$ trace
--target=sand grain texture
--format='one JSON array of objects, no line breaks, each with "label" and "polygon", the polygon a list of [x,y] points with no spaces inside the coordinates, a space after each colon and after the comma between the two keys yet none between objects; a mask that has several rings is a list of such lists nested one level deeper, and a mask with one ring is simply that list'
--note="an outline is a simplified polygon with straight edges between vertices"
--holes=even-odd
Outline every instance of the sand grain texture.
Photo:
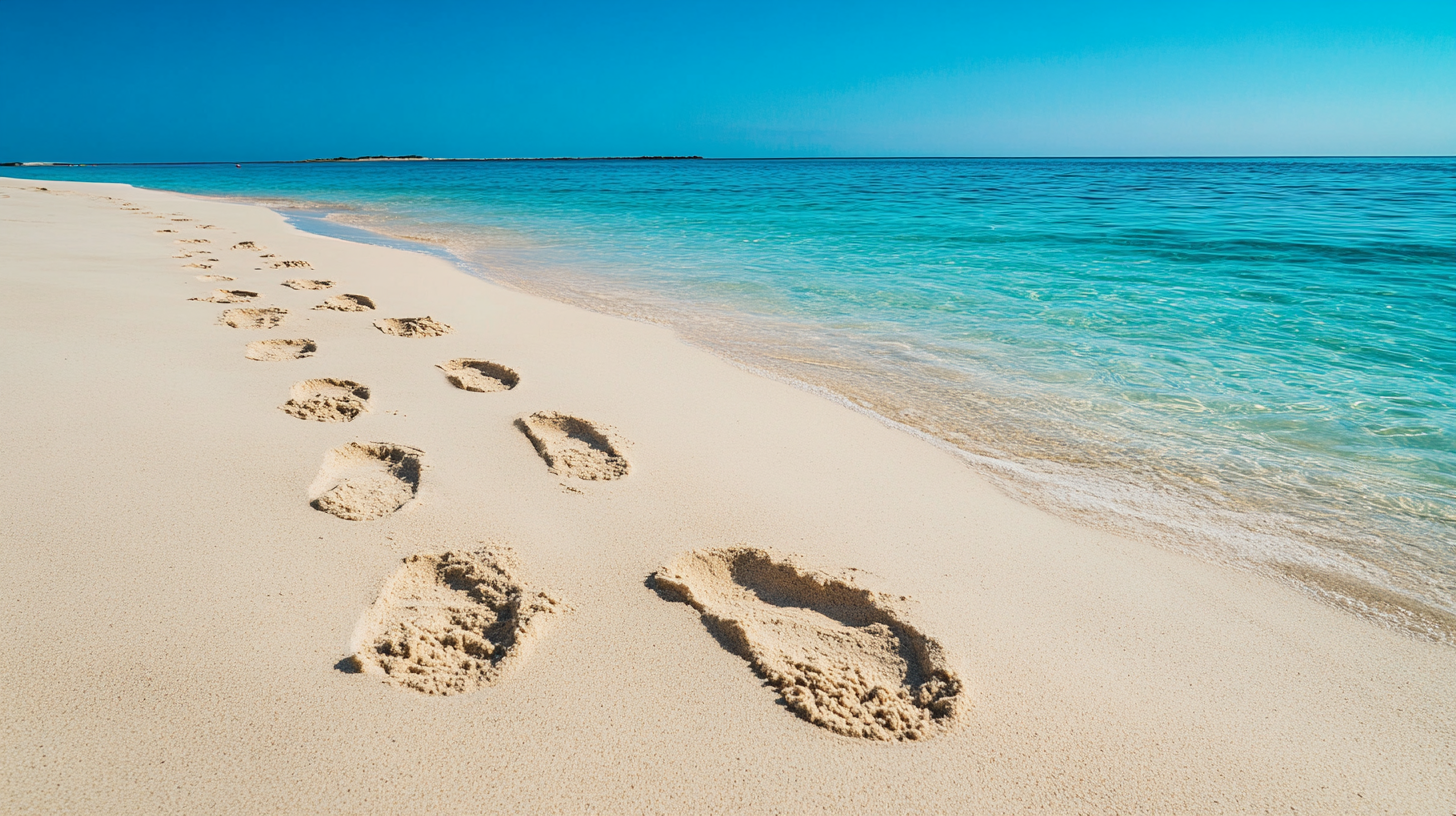
[{"label": "sand grain texture", "polygon": [[351,521],[375,520],[392,514],[414,499],[420,484],[423,452],[406,446],[384,443],[363,443],[353,442],[329,451],[310,492],[313,497],[311,504],[317,510]]},{"label": "sand grain texture", "polygon": [[280,361],[298,359],[309,357],[317,352],[318,346],[314,341],[307,339],[270,339],[250,342],[245,348],[245,358],[257,361]]},{"label": "sand grain texture", "polygon": [[964,685],[939,643],[908,621],[902,603],[855,585],[851,579],[804,568],[790,559],[759,548],[738,547],[689,551],[654,574],[654,586],[665,596],[694,606],[718,640],[747,661],[779,691],[785,704],[803,719],[840,735],[886,741],[926,739],[953,728],[969,708]]},{"label": "sand grain texture", "polygon": [[513,553],[497,545],[476,551],[455,550],[411,555],[390,579],[358,628],[358,643],[347,668],[381,676],[391,685],[429,695],[462,695],[499,682],[506,672],[525,658],[547,619],[566,608],[554,595],[528,587],[517,576]]},{"label": "sand grain texture", "polygon": [[436,365],[444,372],[448,381],[457,388],[468,391],[486,393],[510,390],[516,387],[520,380],[519,375],[513,370],[505,366],[487,360],[470,358],[459,358]]},{"label": "sand grain texture", "polygon": [[330,288],[335,285],[335,281],[325,280],[319,280],[296,278],[284,280],[281,284],[286,287],[297,290],[321,290]]},{"label": "sand grain texture", "polygon": [[315,378],[296,383],[290,390],[290,399],[280,407],[285,413],[300,419],[324,422],[349,422],[370,410],[369,402],[370,392],[368,387],[355,381],[335,378]]},{"label": "sand grain texture", "polygon": [[287,313],[286,309],[274,307],[264,308],[242,308],[225,310],[219,318],[219,322],[232,328],[251,329],[270,329],[281,325]]},{"label": "sand grain texture", "polygon": [[360,312],[373,310],[376,308],[373,300],[367,296],[356,294],[349,294],[345,293],[329,297],[322,303],[312,308],[316,310],[327,310],[347,312]]},{"label": "sand grain texture", "polygon": [[443,336],[452,332],[453,327],[435,320],[429,316],[424,317],[386,318],[377,321],[373,324],[380,331],[388,335],[401,337],[422,338]]},{"label": "sand grain texture", "polygon": [[621,478],[629,473],[629,463],[620,451],[624,443],[612,430],[586,420],[558,412],[544,411],[516,419],[516,425],[528,438],[552,473],[588,480],[609,480]]}]

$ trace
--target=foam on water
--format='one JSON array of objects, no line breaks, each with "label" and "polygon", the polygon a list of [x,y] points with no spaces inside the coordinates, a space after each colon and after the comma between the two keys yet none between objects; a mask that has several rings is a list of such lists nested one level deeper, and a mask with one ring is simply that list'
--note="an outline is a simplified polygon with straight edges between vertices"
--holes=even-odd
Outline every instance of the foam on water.
[{"label": "foam on water", "polygon": [[1328,599],[1441,640],[1456,634],[1456,160],[1025,161],[939,160],[465,163],[174,168],[23,168],[21,175],[102,180],[285,202],[344,223],[447,248],[478,273],[535,292],[674,326],[687,338],[749,367],[814,387],[951,447],[1012,494],[1064,514],[1286,578]]}]

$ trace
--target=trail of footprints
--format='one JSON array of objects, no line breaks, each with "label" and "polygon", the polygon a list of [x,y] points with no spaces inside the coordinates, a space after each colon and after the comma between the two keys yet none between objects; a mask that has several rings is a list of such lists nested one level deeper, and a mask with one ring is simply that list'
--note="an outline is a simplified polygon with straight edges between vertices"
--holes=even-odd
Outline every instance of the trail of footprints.
[{"label": "trail of footprints", "polygon": [[[904,599],[860,587],[852,573],[830,574],[768,549],[744,547],[687,551],[653,573],[648,582],[662,598],[692,607],[712,637],[748,664],[799,718],[838,735],[882,741],[920,740],[947,732],[964,720],[970,706],[965,686],[941,644],[910,619]],[[570,608],[557,595],[526,583],[513,550],[496,542],[475,548],[418,553],[405,558],[359,621],[349,655],[337,665],[341,670],[375,676],[394,687],[430,695],[462,695],[496,683],[523,660],[553,619]],[[424,451],[397,443],[354,441],[328,450],[307,495],[311,508],[351,523],[386,519],[416,503],[425,469]],[[612,428],[570,414],[542,410],[513,420],[552,475],[588,481],[618,480],[631,473],[624,440]],[[294,382],[280,410],[303,421],[352,422],[372,412],[370,387],[352,379],[321,377]],[[437,364],[451,387],[485,395],[514,390],[523,380],[514,369],[484,358],[456,358]],[[280,362],[314,357],[321,349],[311,338],[272,338],[247,342],[243,353],[249,361]],[[223,309],[217,322],[235,329],[272,330],[282,326],[290,312],[279,306]],[[430,316],[381,318],[372,324],[382,334],[402,338],[432,338],[451,334],[452,327]],[[207,270],[217,263],[207,238],[175,238],[185,270]],[[329,296],[313,310],[352,313],[376,310],[372,297],[350,293]],[[261,295],[248,289],[218,289],[188,300],[218,304],[248,303]],[[287,278],[280,285],[299,292],[326,290],[339,285],[332,279]],[[237,241],[229,252],[254,253],[260,261],[276,257],[254,241]],[[273,270],[312,270],[307,260],[289,259],[268,263]],[[179,227],[191,221],[177,213],[159,216],[123,201],[121,209],[169,219]],[[203,282],[232,282],[234,276],[209,272],[194,277]]]}]

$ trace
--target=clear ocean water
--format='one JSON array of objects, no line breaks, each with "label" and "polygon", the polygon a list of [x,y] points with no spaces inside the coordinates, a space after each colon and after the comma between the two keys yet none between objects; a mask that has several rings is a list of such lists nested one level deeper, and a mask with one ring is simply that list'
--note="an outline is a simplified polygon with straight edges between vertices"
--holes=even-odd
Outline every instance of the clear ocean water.
[{"label": "clear ocean water", "polygon": [[350,225],[450,251],[474,274],[596,309],[670,324],[689,340],[764,373],[813,386],[948,445],[1005,490],[1060,514],[1272,575],[1336,603],[1428,637],[1456,643],[1456,159],[1240,160],[912,160],[881,160],[292,164],[0,169],[21,177],[106,181],[269,202],[315,230]]}]

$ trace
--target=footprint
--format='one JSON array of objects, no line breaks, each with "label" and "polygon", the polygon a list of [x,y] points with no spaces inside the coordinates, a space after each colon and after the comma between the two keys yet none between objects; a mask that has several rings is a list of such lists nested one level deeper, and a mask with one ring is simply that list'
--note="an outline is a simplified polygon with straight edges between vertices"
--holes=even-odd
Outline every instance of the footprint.
[{"label": "footprint", "polygon": [[249,342],[245,348],[245,358],[257,361],[280,361],[310,357],[317,351],[318,347],[314,341],[307,339],[271,339]]},{"label": "footprint", "polygon": [[370,391],[368,387],[355,381],[332,378],[302,380],[291,387],[289,400],[280,407],[284,412],[301,419],[325,422],[347,422],[370,410],[369,403]]},{"label": "footprint", "polygon": [[807,569],[772,552],[749,547],[687,551],[652,576],[655,588],[666,598],[687,603],[700,611],[704,623],[724,647],[746,659],[781,695],[788,708],[811,723],[843,735],[888,741],[924,739],[952,728],[968,708],[964,684],[949,663],[942,646],[905,619],[904,610],[888,596],[857,586],[853,580]]},{"label": "footprint", "polygon": [[578,418],[555,412],[537,412],[514,422],[527,436],[552,473],[588,480],[612,480],[627,475],[630,466],[621,453],[622,441],[607,429]]},{"label": "footprint", "polygon": [[296,278],[283,281],[282,285],[295,290],[317,290],[328,289],[335,285],[335,282],[326,280],[313,280]]},{"label": "footprint", "polygon": [[257,329],[268,329],[276,327],[282,323],[284,317],[287,313],[286,309],[274,307],[242,308],[225,310],[220,317],[220,323],[234,328]]},{"label": "footprint", "polygon": [[459,389],[476,392],[495,392],[513,389],[519,382],[519,375],[510,368],[485,360],[466,358],[460,358],[436,365],[445,372],[448,381]]},{"label": "footprint", "polygon": [[428,316],[405,318],[386,318],[375,322],[374,326],[382,332],[388,335],[403,337],[433,337],[445,335],[450,333],[454,330],[446,324],[441,323]]},{"label": "footprint", "polygon": [[348,312],[359,312],[372,310],[376,308],[373,300],[367,296],[355,294],[339,294],[326,299],[323,303],[312,308],[316,310],[332,310]]},{"label": "footprint", "polygon": [[312,269],[311,264],[303,260],[284,260],[271,264],[271,268],[277,269],[288,268],[293,268]]},{"label": "footprint", "polygon": [[371,520],[381,518],[395,512],[414,498],[419,487],[423,452],[414,448],[386,443],[361,443],[353,442],[331,450],[326,454],[322,468],[310,489],[311,507],[347,520]]},{"label": "footprint", "polygon": [[163,229],[155,231],[158,233],[174,233],[177,231],[170,229]]},{"label": "footprint", "polygon": [[247,302],[258,296],[257,292],[242,290],[215,289],[209,296],[189,298],[193,301],[216,303],[238,303]]},{"label": "footprint", "polygon": [[221,282],[232,281],[236,279],[229,276],[218,274],[204,274],[202,275],[197,275],[195,279],[202,281]]},{"label": "footprint", "polygon": [[496,546],[473,552],[461,550],[410,555],[388,581],[356,629],[352,655],[340,663],[342,669],[376,675],[391,685],[431,695],[466,694],[499,681],[510,668],[522,661],[549,618],[569,608],[555,596],[526,585],[518,578],[514,555],[508,548]]},{"label": "footprint", "polygon": [[207,263],[195,262],[183,265],[183,268],[187,268],[208,269],[212,268],[212,265]]},{"label": "footprint", "polygon": [[197,229],[217,229],[221,228],[216,225],[206,224],[208,225],[197,225]]},{"label": "footprint", "polygon": [[259,245],[252,241],[242,241],[232,246],[232,249],[237,250],[259,251],[260,252],[266,249],[265,247]]},{"label": "footprint", "polygon": [[184,244],[205,244],[210,243],[210,239],[178,239],[174,242]]}]

